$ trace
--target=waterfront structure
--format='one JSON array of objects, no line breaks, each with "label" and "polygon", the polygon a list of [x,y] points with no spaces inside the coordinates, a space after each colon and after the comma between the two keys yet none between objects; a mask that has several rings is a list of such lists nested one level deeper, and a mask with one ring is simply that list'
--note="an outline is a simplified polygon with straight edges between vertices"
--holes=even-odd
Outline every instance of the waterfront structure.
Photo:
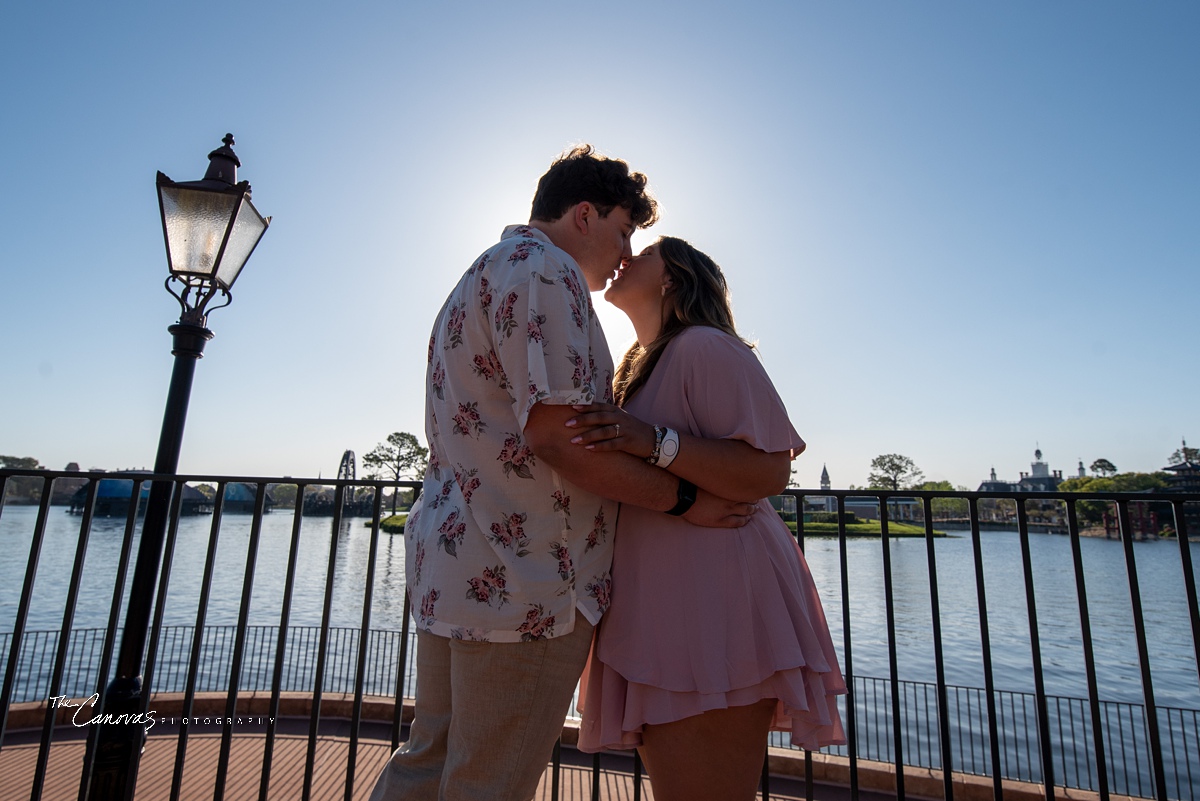
[{"label": "waterfront structure", "polygon": [[[256,489],[248,484],[240,482],[232,482],[225,487],[223,512],[250,514],[254,512],[256,499]],[[268,490],[265,495],[264,506],[264,512],[270,512],[275,506],[274,498]]]},{"label": "waterfront structure", "polygon": [[[97,488],[94,515],[101,517],[122,517],[127,515],[133,492],[133,479],[101,479]],[[181,515],[211,514],[213,510],[212,502],[201,492],[193,487],[184,484],[181,499]],[[69,513],[78,515],[83,514],[87,495],[86,479],[83,484],[71,496],[68,509]],[[144,513],[150,490],[148,485],[143,484],[139,493],[138,510],[139,514]],[[67,481],[72,479],[60,479],[60,481]]]},{"label": "waterfront structure", "polygon": [[[52,487],[51,505],[60,506],[70,506],[77,491],[86,486],[88,480],[77,478],[64,478],[55,481]],[[81,468],[77,462],[69,462],[64,469],[69,472],[79,472]]]}]

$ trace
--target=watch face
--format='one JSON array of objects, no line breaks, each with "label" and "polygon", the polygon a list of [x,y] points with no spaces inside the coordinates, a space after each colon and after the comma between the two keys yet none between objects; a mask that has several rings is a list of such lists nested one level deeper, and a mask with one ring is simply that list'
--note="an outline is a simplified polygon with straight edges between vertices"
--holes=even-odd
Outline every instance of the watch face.
[{"label": "watch face", "polygon": [[677,455],[679,443],[674,440],[669,440],[662,443],[661,452],[663,456],[672,457]]}]

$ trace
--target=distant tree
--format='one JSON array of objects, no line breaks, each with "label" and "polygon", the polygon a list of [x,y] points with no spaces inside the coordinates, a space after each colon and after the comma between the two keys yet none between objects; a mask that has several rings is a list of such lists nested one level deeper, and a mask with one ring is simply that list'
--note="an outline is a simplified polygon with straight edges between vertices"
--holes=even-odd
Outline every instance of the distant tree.
[{"label": "distant tree", "polygon": [[1118,471],[1115,465],[1111,461],[1101,458],[1096,460],[1091,464],[1090,469],[1093,474],[1103,477],[1115,475]]},{"label": "distant tree", "polygon": [[1169,457],[1168,462],[1171,465],[1181,464],[1186,461],[1189,462],[1200,462],[1200,449],[1188,447],[1185,442],[1182,447],[1178,449]]},{"label": "distant tree", "polygon": [[297,485],[293,484],[279,483],[281,484],[268,484],[268,491],[275,502],[275,506],[279,508],[295,508],[297,493]]},{"label": "distant tree", "polygon": [[40,464],[38,459],[31,457],[19,457],[4,455],[0,455],[0,469],[31,470],[46,469]]},{"label": "distant tree", "polygon": [[[5,494],[9,502],[25,504],[35,503],[39,502],[43,485],[42,479],[28,476],[18,476],[8,479]],[[0,469],[29,470],[42,470],[47,469],[35,458],[0,455]]]},{"label": "distant tree", "polygon": [[909,457],[898,454],[884,454],[873,459],[871,463],[871,471],[868,477],[868,488],[874,489],[897,490],[911,488],[920,483],[924,477],[922,472]]},{"label": "distant tree", "polygon": [[[1059,484],[1058,491],[1065,492],[1096,493],[1154,491],[1168,487],[1168,474],[1163,472],[1149,473],[1130,472],[1101,477],[1078,477],[1065,480]],[[1115,516],[1115,507],[1108,501],[1077,501],[1076,510],[1081,523],[1085,526],[1096,526],[1102,524],[1105,513]]]},{"label": "distant tree", "polygon": [[[965,518],[968,513],[968,503],[965,499],[957,498],[936,497],[931,500],[931,510],[935,518]],[[912,489],[927,491],[963,492],[968,491],[964,486],[954,486],[948,481],[926,481],[917,485]]]},{"label": "distant tree", "polygon": [[[387,437],[387,442],[379,444],[361,459],[371,478],[387,480],[399,480],[406,477],[417,478],[423,474],[428,464],[428,449],[422,446],[415,436],[406,432],[395,432]],[[395,514],[399,492],[392,491],[392,514]]]},{"label": "distant tree", "polygon": [[216,496],[216,489],[210,484],[202,483],[194,486],[195,489],[200,492],[210,501],[214,500]]}]

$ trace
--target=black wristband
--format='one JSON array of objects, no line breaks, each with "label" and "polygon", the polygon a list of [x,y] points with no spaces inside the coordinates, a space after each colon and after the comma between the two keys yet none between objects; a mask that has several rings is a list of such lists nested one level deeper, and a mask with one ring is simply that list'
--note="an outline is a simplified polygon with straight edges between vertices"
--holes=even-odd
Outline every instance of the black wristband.
[{"label": "black wristband", "polygon": [[677,490],[677,504],[665,513],[675,516],[680,516],[686,513],[696,501],[697,495],[697,487],[692,483],[681,478]]}]

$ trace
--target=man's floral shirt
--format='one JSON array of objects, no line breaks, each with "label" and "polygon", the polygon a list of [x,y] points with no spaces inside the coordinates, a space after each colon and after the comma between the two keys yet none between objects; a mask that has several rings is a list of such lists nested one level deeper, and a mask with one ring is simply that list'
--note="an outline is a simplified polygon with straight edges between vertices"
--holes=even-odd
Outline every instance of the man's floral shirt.
[{"label": "man's floral shirt", "polygon": [[428,351],[426,428],[431,455],[420,501],[412,508],[406,528],[406,566],[414,616],[419,628],[444,637],[505,642],[558,637],[573,630],[576,608],[594,625],[607,608],[617,504],[568,483],[533,453],[522,437],[529,411],[536,403],[575,404],[612,400],[613,362],[583,277],[575,261],[540,232],[527,226],[509,226],[499,243],[484,253],[458,282],[436,319]]}]

